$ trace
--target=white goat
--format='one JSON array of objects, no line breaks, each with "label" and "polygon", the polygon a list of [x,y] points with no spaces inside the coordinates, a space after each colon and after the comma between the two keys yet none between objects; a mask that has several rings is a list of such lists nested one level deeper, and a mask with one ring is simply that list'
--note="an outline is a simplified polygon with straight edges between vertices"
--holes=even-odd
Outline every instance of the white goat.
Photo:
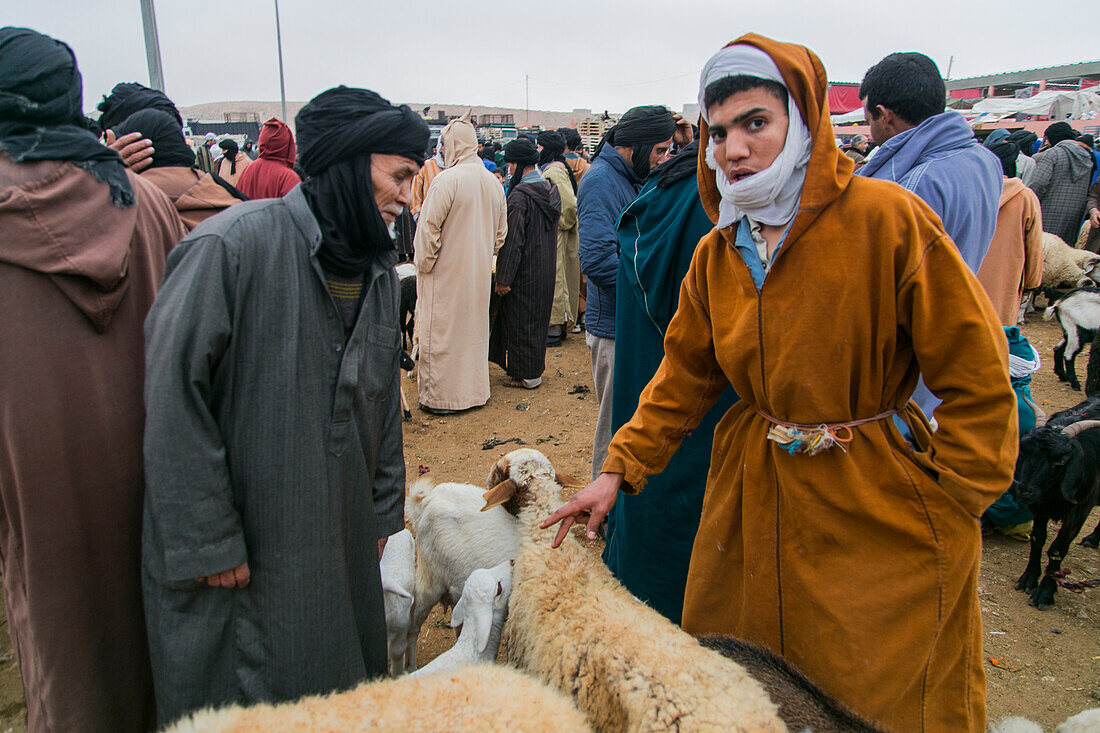
[{"label": "white goat", "polygon": [[472,572],[465,583],[462,596],[452,611],[451,627],[462,627],[460,635],[454,646],[411,675],[416,676],[452,671],[469,664],[495,661],[499,647],[502,629],[506,618],[511,588],[512,561],[506,561],[491,569],[479,569]]},{"label": "white goat", "polygon": [[487,507],[504,504],[517,512],[522,530],[521,548],[513,572],[513,589],[506,632],[509,660],[575,699],[593,727],[600,730],[755,731],[786,731],[763,687],[739,665],[706,648],[655,611],[634,599],[612,576],[602,561],[569,536],[557,550],[549,548],[555,529],[540,529],[538,524],[562,504],[555,471],[543,453],[521,448],[498,461],[490,475],[491,488],[485,495]]},{"label": "white goat", "polygon": [[1095,733],[1100,730],[1100,708],[1094,708],[1082,712],[1073,716],[1057,726],[1054,733]]},{"label": "white goat", "polygon": [[1085,342],[1091,341],[1100,327],[1100,288],[1079,288],[1071,291],[1047,308],[1043,316],[1044,320],[1050,320],[1056,317],[1062,329],[1063,337],[1054,348],[1054,372],[1063,381],[1067,381],[1072,389],[1077,390],[1081,389],[1075,370],[1075,358],[1082,349]]},{"label": "white goat", "polygon": [[406,515],[415,536],[416,558],[416,577],[413,605],[413,616],[409,631],[409,646],[415,647],[421,626],[434,606],[441,601],[453,606],[461,597],[466,580],[478,568],[493,568],[516,557],[519,537],[516,520],[503,509],[482,513],[484,489],[467,484],[443,483],[433,486],[431,479],[420,478],[411,485],[406,502]]},{"label": "white goat", "polygon": [[380,563],[380,571],[387,627],[388,670],[391,677],[397,676],[409,669],[415,669],[415,644],[409,647],[408,640],[413,610],[413,594],[415,587],[415,553],[413,536],[406,528],[388,538]]},{"label": "white goat", "polygon": [[242,731],[263,731],[267,733],[294,733],[302,731],[484,731],[491,733],[542,733],[546,731],[588,731],[585,719],[566,698],[506,665],[468,665],[457,671],[420,678],[403,677],[399,679],[368,683],[346,692],[306,697],[294,702],[199,711],[175,723],[165,733],[236,733]]}]

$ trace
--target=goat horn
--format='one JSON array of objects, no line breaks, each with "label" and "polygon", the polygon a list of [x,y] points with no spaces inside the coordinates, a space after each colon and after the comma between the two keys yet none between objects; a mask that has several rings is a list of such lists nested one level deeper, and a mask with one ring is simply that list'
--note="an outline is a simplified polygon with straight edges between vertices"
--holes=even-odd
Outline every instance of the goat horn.
[{"label": "goat horn", "polygon": [[1100,420],[1083,420],[1071,424],[1062,429],[1062,434],[1070,438],[1074,438],[1080,433],[1091,428],[1100,427]]},{"label": "goat horn", "polygon": [[487,510],[505,503],[517,492],[518,486],[513,479],[509,478],[503,481],[484,493],[483,497],[487,503],[480,511],[487,511]]}]

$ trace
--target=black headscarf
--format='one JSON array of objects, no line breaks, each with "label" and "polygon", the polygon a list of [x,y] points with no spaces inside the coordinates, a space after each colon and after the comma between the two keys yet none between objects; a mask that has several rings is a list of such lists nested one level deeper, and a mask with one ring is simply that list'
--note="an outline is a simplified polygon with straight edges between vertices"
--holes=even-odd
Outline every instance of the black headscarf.
[{"label": "black headscarf", "polygon": [[172,101],[161,91],[149,88],[136,82],[116,84],[109,95],[106,95],[97,107],[101,112],[99,123],[102,129],[111,129],[136,112],[145,109],[159,109],[171,115],[176,120],[178,127],[183,128],[183,122],[180,113]]},{"label": "black headscarf", "polygon": [[581,147],[582,143],[582,139],[577,129],[564,127],[555,130],[562,135],[568,150],[575,150]]},{"label": "black headscarf", "polygon": [[535,144],[526,138],[518,138],[504,146],[504,158],[506,163],[516,162],[516,169],[508,184],[509,192],[521,182],[524,167],[537,165],[539,161],[539,153]]},{"label": "black headscarf", "polygon": [[1016,144],[1007,140],[1003,140],[989,145],[988,149],[996,155],[1000,159],[1005,176],[1012,178],[1017,176],[1017,170],[1016,161],[1019,154],[1019,149]]},{"label": "black headscarf", "polygon": [[622,116],[617,124],[606,132],[595,152],[597,157],[604,145],[630,147],[633,151],[631,164],[635,174],[641,182],[648,177],[650,170],[649,159],[653,146],[672,137],[675,130],[676,124],[671,112],[662,106],[638,106],[630,109]]},{"label": "black headscarf", "polygon": [[542,168],[555,161],[561,162],[569,177],[574,193],[577,191],[577,183],[572,169],[567,163],[564,157],[565,145],[565,137],[556,131],[542,131],[537,138],[537,144],[543,148],[539,156],[538,165]]},{"label": "black headscarf", "polygon": [[7,27],[0,29],[0,147],[15,162],[55,160],[72,162],[109,186],[111,202],[121,207],[133,206],[134,197],[124,164],[116,152],[101,144],[85,126],[82,112],[82,80],[72,51],[66,44],[29,29]]},{"label": "black headscarf", "polygon": [[323,92],[302,108],[296,117],[298,164],[306,175],[302,189],[323,233],[317,256],[323,269],[343,277],[353,277],[363,273],[379,253],[392,249],[395,244],[375,202],[371,178],[371,157],[373,153],[402,155],[422,165],[431,134],[426,123],[406,106],[395,106],[372,91],[341,86]]},{"label": "black headscarf", "polygon": [[195,162],[195,154],[185,140],[180,126],[174,117],[161,109],[145,109],[132,114],[112,128],[118,138],[136,131],[151,141],[154,152],[149,168],[164,167],[192,167]]},{"label": "black headscarf", "polygon": [[1031,157],[1033,147],[1038,138],[1036,134],[1027,130],[1017,130],[1009,135],[1007,141],[1015,143],[1024,154]]},{"label": "black headscarf", "polygon": [[1067,140],[1075,140],[1077,136],[1077,132],[1066,122],[1060,121],[1052,124],[1045,129],[1044,135],[1052,147],[1060,142]]},{"label": "black headscarf", "polygon": [[236,161],[239,151],[238,146],[234,140],[230,139],[225,139],[218,143],[219,147],[224,151],[225,160],[229,161],[231,165],[230,175],[236,175]]}]

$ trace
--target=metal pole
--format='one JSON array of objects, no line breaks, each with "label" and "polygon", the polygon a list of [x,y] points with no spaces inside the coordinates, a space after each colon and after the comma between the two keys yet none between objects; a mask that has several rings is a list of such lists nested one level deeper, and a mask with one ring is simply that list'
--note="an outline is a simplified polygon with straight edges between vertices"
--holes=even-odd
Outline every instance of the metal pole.
[{"label": "metal pole", "polygon": [[951,55],[949,61],[949,65],[946,77],[947,80],[950,80],[954,57],[955,56]]},{"label": "metal pole", "polygon": [[164,84],[155,15],[154,0],[141,0],[141,8],[148,69],[149,71],[150,87],[164,92]]},{"label": "metal pole", "polygon": [[285,85],[281,39],[281,32],[278,5],[278,0],[274,0],[276,25],[277,42],[279,62],[280,89],[282,116],[281,118],[283,122],[287,122],[287,113],[285,89]]},{"label": "metal pole", "polygon": [[529,118],[529,75],[525,74],[525,127],[530,127]]}]

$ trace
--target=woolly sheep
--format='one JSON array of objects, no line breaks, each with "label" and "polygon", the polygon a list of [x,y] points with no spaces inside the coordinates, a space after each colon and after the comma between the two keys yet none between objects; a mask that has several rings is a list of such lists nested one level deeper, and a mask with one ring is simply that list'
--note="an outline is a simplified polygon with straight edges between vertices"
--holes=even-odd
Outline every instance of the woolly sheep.
[{"label": "woolly sheep", "polygon": [[243,731],[262,731],[269,733],[360,731],[364,730],[421,731],[475,731],[537,733],[548,731],[589,731],[584,718],[566,698],[513,669],[497,665],[471,665],[455,671],[421,678],[403,677],[399,679],[363,684],[347,692],[306,697],[294,702],[275,705],[263,704],[248,707],[232,706],[218,710],[205,710],[186,717],[167,729],[166,733],[224,733]]},{"label": "woolly sheep", "polygon": [[518,514],[521,530],[520,551],[516,560],[506,635],[509,660],[566,694],[572,695],[595,730],[665,730],[786,731],[762,686],[739,665],[699,645],[697,641],[650,608],[636,601],[613,577],[602,562],[569,536],[557,550],[549,548],[554,529],[539,530],[539,523],[562,504],[555,471],[544,455],[532,449],[519,449],[498,461],[489,477],[492,488],[485,494],[487,507],[504,504]]},{"label": "woolly sheep", "polygon": [[505,561],[494,568],[474,570],[465,583],[462,595],[452,612],[451,627],[462,627],[461,634],[454,646],[411,675],[416,676],[453,671],[463,666],[478,662],[492,662],[496,657],[510,597],[512,561]]},{"label": "woolly sheep", "polygon": [[1092,275],[1100,276],[1096,269],[1100,261],[1100,255],[1071,247],[1056,235],[1044,231],[1043,235],[1043,287],[1056,288],[1090,286],[1096,284]]},{"label": "woolly sheep", "polygon": [[502,508],[483,513],[483,489],[468,484],[442,483],[434,486],[430,479],[420,478],[411,485],[406,502],[406,515],[415,536],[416,558],[416,577],[413,605],[413,615],[409,631],[409,646],[415,647],[420,628],[434,606],[440,601],[453,606],[461,596],[466,579],[475,569],[495,567],[504,562],[515,558],[519,539],[517,521]]},{"label": "woolly sheep", "polygon": [[408,646],[409,631],[412,619],[413,595],[415,584],[415,553],[413,536],[406,528],[388,538],[380,564],[380,571],[384,602],[387,632],[388,668],[391,677],[402,674],[408,668],[415,668],[415,645]]},{"label": "woolly sheep", "polygon": [[987,727],[988,733],[1043,733],[1041,726],[1030,720],[1022,717],[1008,717],[997,723],[990,722]]},{"label": "woolly sheep", "polygon": [[1100,730],[1100,708],[1094,708],[1082,712],[1073,716],[1057,726],[1054,733],[1095,733]]}]

